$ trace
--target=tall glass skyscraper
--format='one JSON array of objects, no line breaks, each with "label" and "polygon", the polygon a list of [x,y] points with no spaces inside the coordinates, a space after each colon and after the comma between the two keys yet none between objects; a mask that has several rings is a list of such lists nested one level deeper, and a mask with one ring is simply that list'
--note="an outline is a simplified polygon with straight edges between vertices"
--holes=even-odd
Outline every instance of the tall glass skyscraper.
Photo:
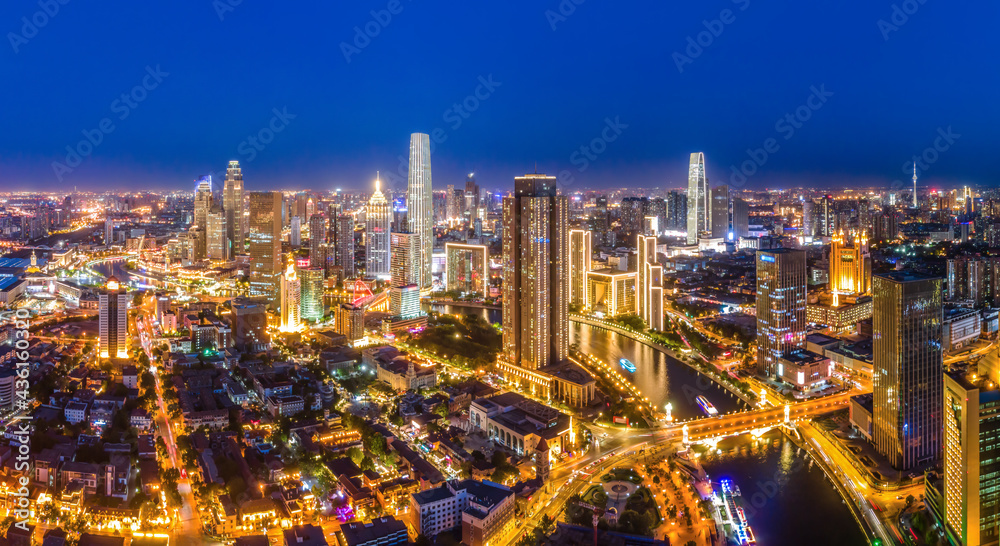
[{"label": "tall glass skyscraper", "polygon": [[433,225],[434,221],[431,170],[431,156],[429,135],[416,132],[411,135],[410,144],[407,201],[408,209],[407,213],[408,231],[420,237],[421,284],[425,287],[431,285],[431,267],[434,242],[433,235]]},{"label": "tall glass skyscraper", "polygon": [[249,291],[251,296],[265,296],[272,306],[278,305],[279,279],[281,272],[281,242],[282,194],[278,192],[250,192],[249,197],[249,246],[250,262]]},{"label": "tall glass skyscraper", "polygon": [[711,231],[710,194],[705,168],[704,152],[691,153],[689,168],[687,203],[687,241],[689,245],[697,244],[699,236],[704,232]]},{"label": "tall glass skyscraper", "polygon": [[770,250],[759,250],[756,254],[757,292],[756,308],[757,320],[757,365],[759,374],[771,378],[783,375],[780,361],[787,352],[805,345],[807,285],[806,251],[783,248]]},{"label": "tall glass skyscraper", "polygon": [[375,191],[368,202],[366,212],[366,275],[384,279],[390,278],[390,231],[392,219],[392,209],[380,189],[380,182],[377,178]]},{"label": "tall glass skyscraper", "polygon": [[202,260],[206,258],[207,254],[207,218],[213,202],[212,185],[211,175],[207,175],[200,178],[197,182],[194,204],[194,226],[196,227],[195,256],[195,260]]},{"label": "tall glass skyscraper", "polygon": [[316,321],[322,319],[324,315],[324,304],[323,300],[324,292],[323,286],[324,276],[324,271],[323,267],[316,265],[298,271],[301,279],[301,319],[304,321]]},{"label": "tall glass skyscraper", "polygon": [[943,370],[942,353],[942,279],[905,271],[896,271],[873,276],[873,329],[874,333],[873,356],[873,437],[876,450],[888,459],[894,468],[904,470],[935,460],[940,456],[942,447]]},{"label": "tall glass skyscraper", "polygon": [[240,166],[238,161],[229,161],[223,191],[223,207],[226,219],[226,236],[230,257],[245,253],[245,239],[246,227],[243,179]]}]

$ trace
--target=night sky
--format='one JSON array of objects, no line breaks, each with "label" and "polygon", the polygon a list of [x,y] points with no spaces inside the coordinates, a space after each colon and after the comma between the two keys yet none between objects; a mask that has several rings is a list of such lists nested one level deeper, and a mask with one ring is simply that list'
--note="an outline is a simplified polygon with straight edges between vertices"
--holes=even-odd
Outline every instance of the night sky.
[{"label": "night sky", "polygon": [[[536,170],[558,175],[569,189],[624,187],[679,187],[686,184],[686,161],[692,151],[705,151],[710,181],[754,188],[877,185],[890,189],[894,180],[909,181],[912,157],[922,153],[921,177],[929,186],[994,185],[1000,176],[995,128],[1000,127],[998,2],[925,0],[772,1],[738,0],[620,2],[581,0],[431,2],[422,0],[260,2],[233,0],[163,2],[56,0],[8,0],[0,4],[0,69],[3,79],[0,185],[3,189],[182,189],[203,173],[223,173],[228,159],[240,159],[249,189],[307,188],[316,190],[369,188],[377,169],[391,188],[401,187],[410,132],[437,135],[432,164],[435,189],[463,184],[466,172],[475,171],[483,188],[510,188],[513,176]],[[90,155],[77,158],[66,146]]]}]

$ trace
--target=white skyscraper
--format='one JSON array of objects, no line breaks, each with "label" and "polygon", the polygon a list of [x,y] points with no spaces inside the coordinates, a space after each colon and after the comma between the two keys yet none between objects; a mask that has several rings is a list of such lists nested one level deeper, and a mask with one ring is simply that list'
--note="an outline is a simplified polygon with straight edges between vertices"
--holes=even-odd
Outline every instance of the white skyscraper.
[{"label": "white skyscraper", "polygon": [[691,154],[690,158],[687,200],[687,243],[690,245],[697,244],[701,232],[711,231],[710,194],[708,187],[705,166],[704,153],[698,152]]},{"label": "white skyscraper", "polygon": [[380,182],[377,178],[375,191],[368,202],[366,212],[366,275],[386,279],[390,278],[390,233],[392,217],[392,208],[380,190]]},{"label": "white skyscraper", "polygon": [[416,234],[420,237],[420,250],[422,270],[421,282],[424,287],[431,285],[431,273],[432,253],[434,244],[433,233],[433,215],[431,167],[431,157],[429,135],[415,132],[411,136],[410,145],[407,201],[408,209],[407,218],[409,232]]}]

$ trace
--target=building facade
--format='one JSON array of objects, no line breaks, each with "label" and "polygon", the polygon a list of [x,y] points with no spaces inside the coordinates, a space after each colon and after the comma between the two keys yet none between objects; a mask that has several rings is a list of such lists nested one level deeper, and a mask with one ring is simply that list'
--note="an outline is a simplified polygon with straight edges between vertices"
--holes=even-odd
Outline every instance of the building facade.
[{"label": "building facade", "polygon": [[380,181],[376,180],[375,191],[368,202],[366,212],[365,252],[366,256],[366,275],[377,278],[390,279],[390,233],[392,218],[391,206],[380,190]]},{"label": "building facade", "polygon": [[413,133],[410,140],[407,203],[407,210],[408,231],[420,236],[420,259],[422,270],[421,275],[422,287],[431,286],[431,270],[433,246],[434,246],[433,227],[434,222],[431,168],[431,153],[429,135],[420,133]]},{"label": "building facade", "polygon": [[99,353],[101,358],[128,358],[128,298],[124,286],[113,276],[108,278],[103,290],[99,291]]},{"label": "building facade", "polygon": [[226,236],[229,255],[233,256],[245,253],[246,218],[245,214],[246,208],[241,168],[238,161],[230,161],[228,164],[223,193],[223,207],[225,211],[226,227]]},{"label": "building facade", "polygon": [[451,292],[487,294],[489,278],[489,251],[487,246],[448,242],[445,246],[446,264],[446,290]]},{"label": "building facade", "polygon": [[807,278],[806,255],[805,251],[781,248],[769,250],[760,250],[756,252],[757,296],[756,312],[757,320],[757,368],[760,375],[772,378],[783,376],[779,361],[786,352],[804,346],[807,323]]},{"label": "building facade", "polygon": [[711,231],[710,196],[706,175],[704,153],[699,152],[691,154],[690,158],[688,178],[687,207],[686,211],[687,221],[687,241],[688,245],[698,244],[698,239],[703,233]]},{"label": "building facade", "polygon": [[570,304],[582,308],[587,306],[587,275],[591,267],[591,261],[593,254],[592,236],[590,230],[574,229],[569,232],[570,241],[569,266],[569,273],[570,293],[569,298]]},{"label": "building facade", "polygon": [[249,197],[249,255],[250,261],[249,290],[250,296],[263,296],[272,306],[278,304],[279,280],[281,273],[281,236],[282,214],[282,194],[278,192],[250,192]]}]

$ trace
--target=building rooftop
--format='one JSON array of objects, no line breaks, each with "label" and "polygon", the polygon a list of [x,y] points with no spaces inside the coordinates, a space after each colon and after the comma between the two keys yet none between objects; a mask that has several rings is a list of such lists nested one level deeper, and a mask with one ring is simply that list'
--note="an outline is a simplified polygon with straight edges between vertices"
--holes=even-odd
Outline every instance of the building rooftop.
[{"label": "building rooftop", "polygon": [[351,522],[341,525],[341,531],[344,536],[347,546],[353,546],[374,541],[391,534],[406,531],[406,526],[403,522],[391,517],[385,517],[377,518],[368,523],[356,522]]},{"label": "building rooftop", "polygon": [[924,281],[929,280],[939,280],[942,278],[913,271],[893,271],[874,275],[874,277],[882,277],[899,283]]}]

